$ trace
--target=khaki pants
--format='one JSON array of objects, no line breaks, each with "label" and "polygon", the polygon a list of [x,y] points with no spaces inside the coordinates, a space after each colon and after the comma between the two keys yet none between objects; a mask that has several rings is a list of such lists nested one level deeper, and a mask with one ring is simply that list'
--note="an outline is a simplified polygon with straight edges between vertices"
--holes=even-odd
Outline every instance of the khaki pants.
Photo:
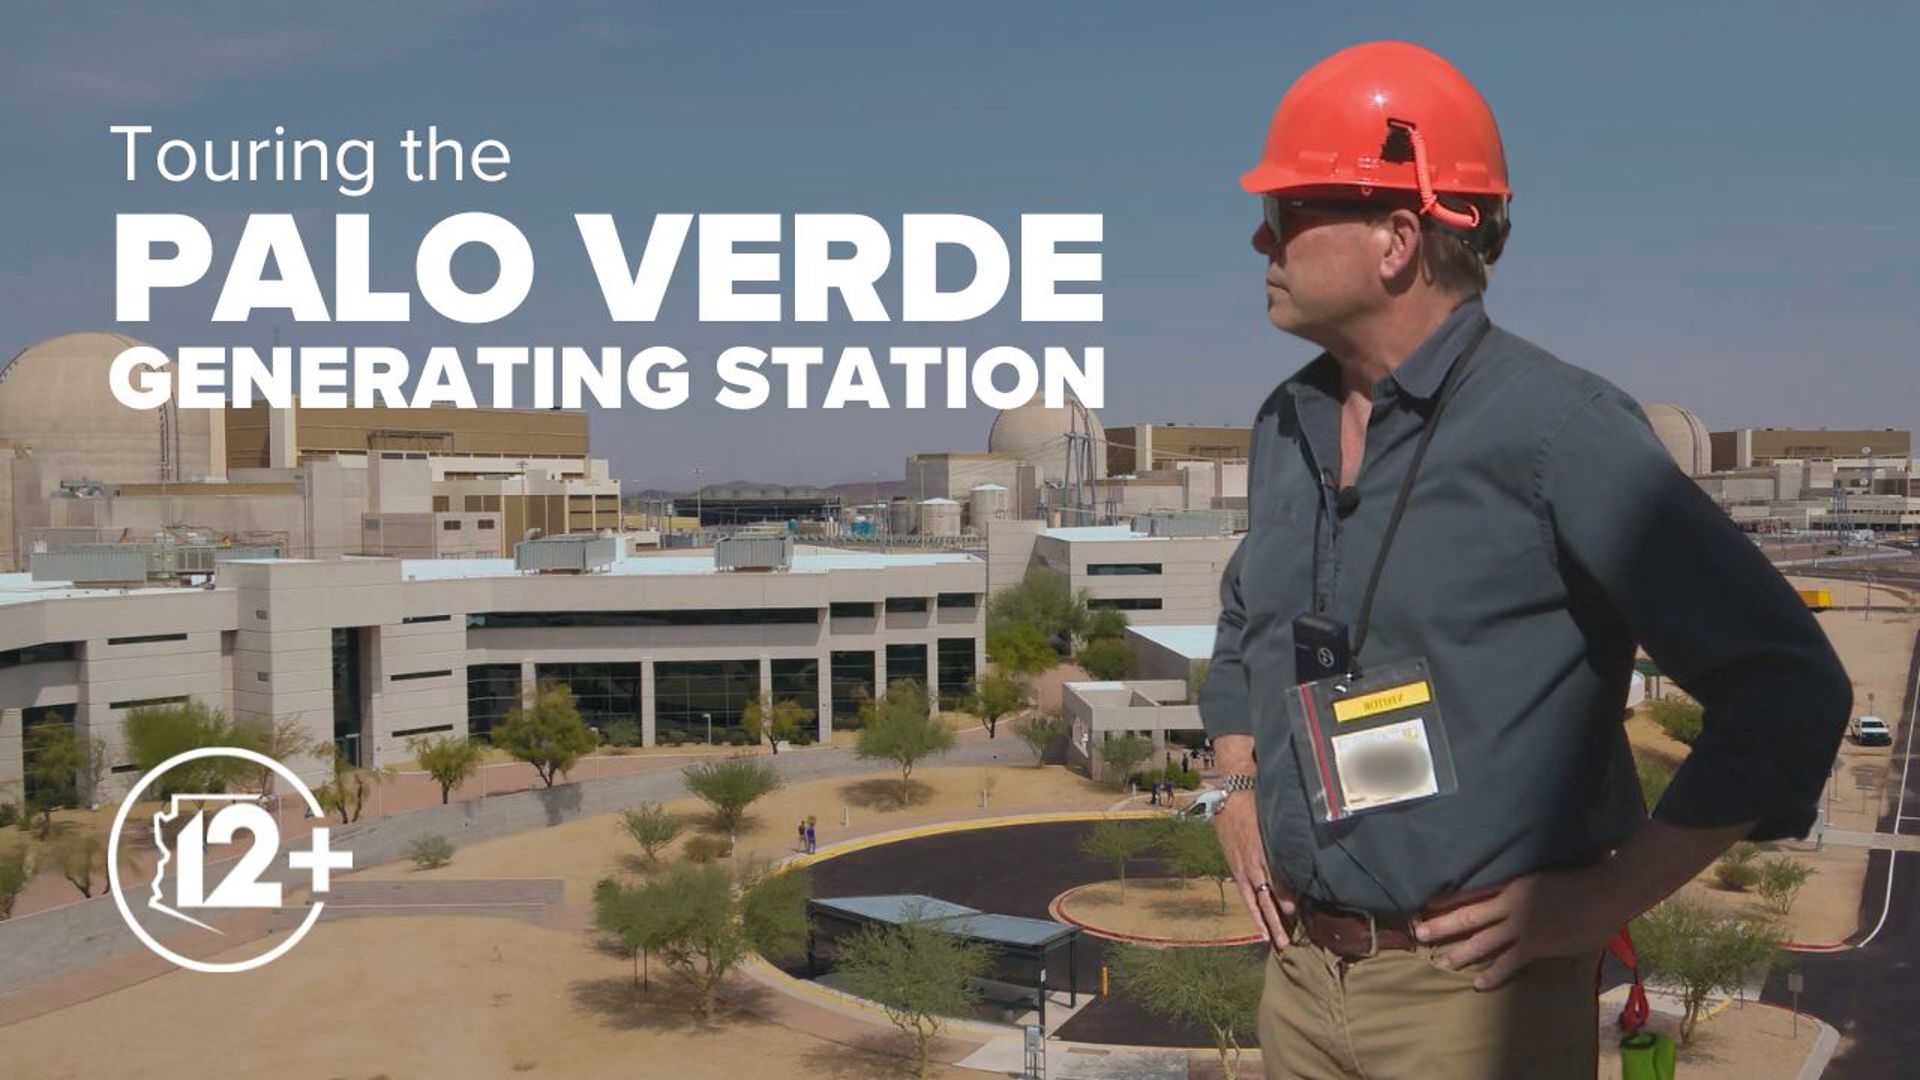
[{"label": "khaki pants", "polygon": [[1434,963],[1442,949],[1384,951],[1370,958],[1345,960],[1317,945],[1302,942],[1269,955],[1257,1031],[1267,1080],[1593,1080],[1597,1066],[1597,955],[1535,961],[1498,990],[1482,992],[1472,989],[1473,969],[1450,973]]}]

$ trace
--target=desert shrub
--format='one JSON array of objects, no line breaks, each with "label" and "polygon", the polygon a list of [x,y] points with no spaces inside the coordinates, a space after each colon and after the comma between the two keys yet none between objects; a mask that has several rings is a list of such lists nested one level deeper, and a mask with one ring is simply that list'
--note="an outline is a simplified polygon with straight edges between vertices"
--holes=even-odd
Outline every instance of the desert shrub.
[{"label": "desert shrub", "polygon": [[639,746],[642,741],[642,727],[637,721],[629,719],[619,719],[608,724],[604,732],[604,741],[606,745],[618,748],[629,748]]},{"label": "desert shrub", "polygon": [[454,853],[454,847],[445,836],[436,834],[419,838],[409,847],[408,857],[419,869],[433,869],[449,864]]},{"label": "desert shrub", "polygon": [[1130,782],[1136,786],[1144,789],[1157,782],[1172,781],[1178,790],[1195,790],[1200,786],[1201,780],[1200,774],[1195,770],[1184,770],[1174,767],[1170,768],[1138,771],[1130,775]]},{"label": "desert shrub", "polygon": [[1691,746],[1701,734],[1703,723],[1703,711],[1700,705],[1688,699],[1676,697],[1667,697],[1654,700],[1649,706],[1649,716],[1670,737],[1679,742]]},{"label": "desert shrub", "polygon": [[1745,891],[1760,880],[1760,868],[1754,864],[1759,850],[1754,844],[1744,842],[1733,845],[1715,864],[1715,878],[1722,887],[1734,891]]},{"label": "desert shrub", "polygon": [[1760,865],[1756,887],[1769,910],[1782,917],[1789,913],[1799,892],[1815,871],[1806,864],[1785,856],[1777,856]]}]

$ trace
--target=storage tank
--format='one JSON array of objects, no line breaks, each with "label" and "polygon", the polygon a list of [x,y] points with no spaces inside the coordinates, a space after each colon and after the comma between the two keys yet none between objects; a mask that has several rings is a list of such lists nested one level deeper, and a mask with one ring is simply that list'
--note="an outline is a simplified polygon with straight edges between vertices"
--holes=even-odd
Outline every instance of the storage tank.
[{"label": "storage tank", "polygon": [[1011,494],[1008,488],[1001,485],[988,483],[975,486],[970,491],[968,520],[974,530],[984,532],[988,522],[1008,519],[1011,515]]},{"label": "storage tank", "polygon": [[916,509],[913,503],[905,499],[897,499],[890,504],[888,514],[888,531],[899,536],[913,533],[916,517]]},{"label": "storage tank", "polygon": [[928,499],[918,504],[917,532],[924,536],[956,536],[960,535],[961,506],[956,500],[937,497]]}]

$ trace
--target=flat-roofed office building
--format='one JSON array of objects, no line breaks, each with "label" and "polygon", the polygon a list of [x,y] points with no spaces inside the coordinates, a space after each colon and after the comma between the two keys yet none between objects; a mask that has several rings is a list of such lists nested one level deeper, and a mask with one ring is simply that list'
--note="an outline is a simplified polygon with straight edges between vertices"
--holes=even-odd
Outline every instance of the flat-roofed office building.
[{"label": "flat-roofed office building", "polygon": [[1137,531],[1135,525],[1047,527],[1037,522],[994,522],[988,531],[989,582],[992,592],[1016,584],[1035,568],[1062,576],[1073,591],[1086,590],[1090,609],[1108,608],[1123,611],[1132,625],[1211,623],[1218,617],[1220,579],[1241,538],[1237,535],[1173,536]]},{"label": "flat-roofed office building", "polygon": [[[787,570],[717,570],[712,552],[618,558],[604,573],[542,574],[517,571],[512,560],[282,559],[221,562],[212,588],[91,588],[0,574],[0,801],[23,797],[25,734],[39,724],[62,723],[103,742],[111,770],[104,795],[117,798],[134,779],[124,732],[127,713],[141,705],[196,700],[244,720],[297,721],[306,734],[370,766],[403,759],[409,736],[483,735],[546,682],[570,686],[585,720],[603,731],[621,720],[638,725],[644,744],[726,738],[755,698],[797,700],[816,711],[820,739],[894,679],[922,680],[937,704],[964,695],[984,663],[985,562],[957,553],[875,554],[801,549]],[[295,765],[309,779],[323,779],[326,765],[316,757]]]}]

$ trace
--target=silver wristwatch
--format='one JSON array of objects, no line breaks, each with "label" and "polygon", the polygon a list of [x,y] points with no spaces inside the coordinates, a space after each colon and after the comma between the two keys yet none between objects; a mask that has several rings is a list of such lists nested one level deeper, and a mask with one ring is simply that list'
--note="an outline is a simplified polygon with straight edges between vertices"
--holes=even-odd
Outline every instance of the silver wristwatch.
[{"label": "silver wristwatch", "polygon": [[1222,789],[1226,794],[1222,801],[1222,807],[1231,799],[1233,794],[1244,791],[1250,793],[1254,791],[1256,782],[1256,776],[1249,774],[1228,774],[1221,778]]}]

